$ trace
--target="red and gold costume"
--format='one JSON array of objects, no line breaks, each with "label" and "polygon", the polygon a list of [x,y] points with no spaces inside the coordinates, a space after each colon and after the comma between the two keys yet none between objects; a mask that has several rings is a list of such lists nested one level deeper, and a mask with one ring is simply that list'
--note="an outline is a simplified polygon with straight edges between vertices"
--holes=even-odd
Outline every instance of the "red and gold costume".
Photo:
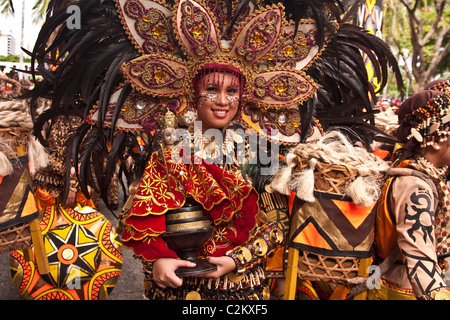
[{"label": "red and gold costume", "polygon": [[200,159],[201,163],[188,165],[173,159],[171,149],[166,149],[165,154],[167,166],[167,173],[164,161],[157,152],[151,156],[134,199],[132,207],[125,221],[127,226],[122,238],[125,245],[133,249],[135,254],[150,262],[162,257],[178,257],[175,253],[167,247],[160,235],[165,232],[165,213],[169,210],[179,209],[184,206],[188,195],[201,204],[207,214],[211,217],[216,228],[215,234],[203,247],[202,251],[203,255],[221,256],[231,249],[247,240],[251,232],[257,224],[256,217],[258,210],[258,195],[254,189],[242,180],[214,165]]},{"label": "red and gold costume", "polygon": [[[164,149],[164,159],[157,151],[151,156],[137,190],[130,210],[125,220],[125,227],[122,239],[125,246],[132,249],[143,262],[146,279],[146,297],[150,299],[185,299],[190,292],[195,292],[203,299],[219,299],[227,296],[239,299],[261,299],[269,296],[264,269],[266,255],[271,253],[283,239],[282,234],[276,242],[272,237],[278,230],[274,222],[258,228],[259,194],[239,176],[232,172],[227,171],[194,155],[190,165],[182,161],[177,147],[171,146]],[[181,288],[161,290],[152,279],[152,264],[156,259],[165,257],[178,258],[177,254],[168,247],[162,236],[166,232],[165,215],[169,210],[182,208],[189,197],[203,206],[204,214],[210,216],[213,222],[214,230],[212,235],[199,251],[199,257],[230,255],[238,265],[236,271],[223,277],[218,281],[192,277],[184,279]],[[256,252],[254,241],[264,242],[264,252]],[[219,296],[212,291],[219,288],[223,296]],[[242,250],[245,250],[246,256],[242,259]]]}]

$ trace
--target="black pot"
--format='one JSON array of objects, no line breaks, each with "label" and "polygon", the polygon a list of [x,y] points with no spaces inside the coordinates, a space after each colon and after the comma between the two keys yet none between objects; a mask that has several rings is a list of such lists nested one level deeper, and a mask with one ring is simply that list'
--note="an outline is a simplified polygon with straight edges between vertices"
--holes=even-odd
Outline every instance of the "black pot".
[{"label": "black pot", "polygon": [[217,270],[217,266],[197,258],[198,251],[201,247],[211,236],[214,230],[212,223],[211,218],[203,213],[203,207],[196,203],[190,201],[183,207],[179,209],[168,211],[165,216],[166,220],[166,231],[162,236],[169,248],[177,253],[178,257],[195,263],[197,267],[180,267],[175,272],[177,276],[185,276],[198,275]]}]

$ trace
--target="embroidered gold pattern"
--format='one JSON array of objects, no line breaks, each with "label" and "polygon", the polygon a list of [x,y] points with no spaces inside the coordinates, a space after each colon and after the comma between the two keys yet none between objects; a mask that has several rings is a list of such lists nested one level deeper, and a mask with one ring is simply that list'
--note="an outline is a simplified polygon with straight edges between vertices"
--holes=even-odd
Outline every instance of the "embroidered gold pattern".
[{"label": "embroidered gold pattern", "polygon": [[181,10],[182,15],[181,18],[181,31],[183,35],[190,43],[195,53],[199,56],[203,56],[214,53],[218,46],[210,36],[211,32],[211,25],[210,21],[204,12],[202,12],[198,7],[194,7],[190,2],[183,2]]},{"label": "embroidered gold pattern", "polygon": [[258,18],[251,26],[248,30],[245,35],[245,42],[237,47],[237,53],[244,58],[246,62],[253,62],[256,58],[256,53],[271,47],[277,39],[278,33],[279,28],[275,26],[280,23],[280,17],[274,11],[268,11],[265,15]]},{"label": "embroidered gold pattern", "polygon": [[[134,43],[138,42],[137,44],[144,53],[148,53],[163,52],[174,49],[174,40],[172,34],[165,31],[170,29],[170,21],[164,12],[156,8],[150,8],[146,9],[144,5],[138,0],[126,0],[123,6],[123,12],[121,12],[119,8],[119,13],[128,19],[134,20],[134,29],[140,39],[136,39],[132,36],[129,37]],[[131,30],[126,30],[129,35],[131,34]]]}]

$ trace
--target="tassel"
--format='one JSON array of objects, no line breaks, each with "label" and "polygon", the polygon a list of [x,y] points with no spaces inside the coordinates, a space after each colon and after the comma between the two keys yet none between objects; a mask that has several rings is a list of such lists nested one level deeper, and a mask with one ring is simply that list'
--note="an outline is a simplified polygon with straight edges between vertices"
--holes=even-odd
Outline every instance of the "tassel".
[{"label": "tassel", "polygon": [[380,186],[377,180],[372,177],[366,169],[362,170],[358,169],[359,176],[353,182],[348,185],[346,193],[352,200],[357,206],[366,207],[372,205],[376,201],[377,201],[380,195]]},{"label": "tassel", "polygon": [[291,178],[292,172],[292,168],[289,166],[283,166],[279,171],[274,177],[271,186],[273,190],[278,192],[282,194],[289,195],[290,193],[289,183],[288,183]]},{"label": "tassel", "polygon": [[298,197],[303,200],[309,202],[315,202],[314,191],[314,185],[315,181],[314,172],[317,162],[317,159],[311,158],[309,162],[309,168],[302,171],[293,175],[292,180],[293,181],[291,185],[292,189],[296,191]]},{"label": "tassel", "polygon": [[13,173],[14,170],[12,164],[3,152],[0,152],[0,177],[7,176]]},{"label": "tassel", "polygon": [[13,173],[14,169],[10,161],[7,157],[5,153],[9,153],[13,154],[13,151],[9,144],[9,140],[1,138],[0,139],[0,177],[7,176]]},{"label": "tassel", "polygon": [[278,172],[274,177],[272,181],[271,186],[273,190],[286,195],[290,195],[291,190],[289,182],[291,179],[293,168],[298,164],[294,161],[297,156],[289,152],[286,156],[285,161],[287,165],[280,168]]},{"label": "tassel", "polygon": [[47,166],[48,162],[48,154],[45,149],[42,145],[35,137],[30,134],[28,141],[28,151],[29,169],[32,176],[36,173],[39,168]]}]

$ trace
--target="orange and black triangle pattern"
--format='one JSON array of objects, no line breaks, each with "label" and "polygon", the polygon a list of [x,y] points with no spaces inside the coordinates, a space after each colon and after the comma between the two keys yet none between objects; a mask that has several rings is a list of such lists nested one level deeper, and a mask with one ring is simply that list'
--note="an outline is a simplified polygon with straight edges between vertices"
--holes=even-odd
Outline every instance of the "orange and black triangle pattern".
[{"label": "orange and black triangle pattern", "polygon": [[[32,189],[30,185],[26,181],[25,175],[29,175],[28,171],[23,171],[21,177],[17,182],[17,185],[13,187],[14,192],[10,196],[7,202],[4,203],[3,209],[13,206],[16,213],[15,217],[6,221],[0,225],[0,231],[19,224],[30,221],[38,217],[39,213]],[[15,203],[13,204],[12,202],[17,202],[17,208]],[[0,193],[3,193],[3,188],[2,188]],[[17,198],[20,201],[16,201]]]},{"label": "orange and black triangle pattern", "polygon": [[336,226],[351,246],[356,247],[368,236],[370,232],[373,232],[376,210],[375,201],[371,206],[365,207],[358,207],[351,201],[332,199],[318,198],[318,201],[326,214],[327,214],[329,218]]},{"label": "orange and black triangle pattern", "polygon": [[365,257],[370,256],[372,243],[376,210],[376,203],[367,207],[358,207],[347,198],[337,195],[325,193],[317,193],[315,203],[305,203],[297,198],[294,202],[293,210],[291,215],[292,227],[289,246],[323,255],[342,256]]},{"label": "orange and black triangle pattern", "polygon": [[311,215],[294,233],[291,238],[291,245],[289,246],[296,247],[302,249],[308,249],[312,247],[319,250],[324,252],[333,251],[337,251],[339,250],[333,241],[319,225],[315,219]]}]

